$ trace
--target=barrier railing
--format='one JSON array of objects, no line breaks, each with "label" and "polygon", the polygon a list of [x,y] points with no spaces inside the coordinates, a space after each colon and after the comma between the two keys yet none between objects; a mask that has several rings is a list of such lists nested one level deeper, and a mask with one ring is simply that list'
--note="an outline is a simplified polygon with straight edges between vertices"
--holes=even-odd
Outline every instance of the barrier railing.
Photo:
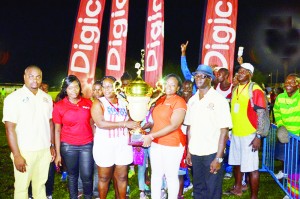
[{"label": "barrier railing", "polygon": [[260,170],[261,171],[270,173],[274,180],[289,197],[295,199],[300,199],[300,141],[300,137],[289,133],[289,143],[283,145],[285,149],[284,156],[284,170],[283,168],[284,177],[280,180],[276,179],[274,172],[276,158],[275,160],[275,151],[277,139],[276,134],[277,126],[272,123],[268,137],[264,138],[263,145],[262,160],[262,164]]}]

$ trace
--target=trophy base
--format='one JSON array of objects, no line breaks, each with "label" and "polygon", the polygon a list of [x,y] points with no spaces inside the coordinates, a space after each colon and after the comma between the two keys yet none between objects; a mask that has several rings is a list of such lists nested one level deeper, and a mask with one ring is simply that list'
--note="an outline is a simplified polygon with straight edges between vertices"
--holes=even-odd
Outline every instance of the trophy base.
[{"label": "trophy base", "polygon": [[142,137],[145,132],[142,129],[140,133],[139,131],[138,134],[135,130],[131,130],[133,131],[130,131],[129,136],[129,140],[128,144],[134,146],[142,146],[144,141],[143,142],[143,138]]}]

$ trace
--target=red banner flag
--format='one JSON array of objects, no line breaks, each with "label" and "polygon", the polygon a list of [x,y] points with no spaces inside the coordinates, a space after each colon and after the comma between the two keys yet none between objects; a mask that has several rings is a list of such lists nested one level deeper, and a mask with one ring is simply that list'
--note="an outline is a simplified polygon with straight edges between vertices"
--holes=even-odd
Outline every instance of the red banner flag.
[{"label": "red banner flag", "polygon": [[231,80],[234,66],[233,67],[235,57],[234,53],[235,49],[236,33],[237,13],[238,7],[238,0],[207,0],[207,7],[206,12],[205,25],[203,34],[202,57],[201,63],[214,67],[226,67],[230,71],[230,75],[229,79]]},{"label": "red banner flag", "polygon": [[125,68],[126,52],[127,37],[128,25],[129,0],[122,0],[124,1],[117,0],[113,0],[112,3],[109,34],[107,54],[106,65],[106,75],[115,76],[113,77],[120,78],[123,73]]},{"label": "red banner flag", "polygon": [[82,92],[88,99],[91,95],[92,90],[91,90],[94,79],[97,59],[100,40],[101,27],[103,16],[105,4],[105,0],[97,0],[93,1],[87,0],[81,0],[79,8],[74,32],[71,52],[70,56],[69,65],[68,75],[76,75],[79,79],[81,83],[82,88]]},{"label": "red banner flag", "polygon": [[156,82],[162,77],[163,59],[164,39],[164,0],[148,0],[148,10],[146,30],[145,56],[145,81],[151,85],[151,86],[155,86]]}]

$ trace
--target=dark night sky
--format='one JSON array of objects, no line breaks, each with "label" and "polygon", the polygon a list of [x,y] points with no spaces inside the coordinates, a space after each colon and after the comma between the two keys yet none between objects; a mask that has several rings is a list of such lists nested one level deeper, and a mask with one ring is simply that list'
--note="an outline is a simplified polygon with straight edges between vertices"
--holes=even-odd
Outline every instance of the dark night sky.
[{"label": "dark night sky", "polygon": [[[1,0],[0,7],[0,82],[23,82],[23,72],[26,66],[33,64],[39,65],[43,69],[44,79],[51,84],[58,83],[67,73],[69,56],[79,1],[75,0],[68,1],[64,0],[22,1]],[[239,0],[236,45],[236,49],[240,46],[244,46],[244,60],[251,63],[265,74],[272,73],[274,82],[277,68],[281,79],[283,73],[282,60],[288,60],[289,72],[299,72],[300,68],[300,0]],[[164,60],[165,64],[175,68],[180,67],[180,44],[189,39],[187,55],[188,62],[191,70],[196,68],[199,58],[200,41],[204,6],[204,0],[165,0],[165,55]],[[146,10],[147,0],[130,0],[128,37],[127,46],[127,67],[140,59],[140,50],[144,44]],[[108,19],[111,1],[107,0],[102,27],[102,32],[97,66],[99,71],[104,69],[108,27],[109,23]],[[4,60],[8,51],[10,59]]]}]

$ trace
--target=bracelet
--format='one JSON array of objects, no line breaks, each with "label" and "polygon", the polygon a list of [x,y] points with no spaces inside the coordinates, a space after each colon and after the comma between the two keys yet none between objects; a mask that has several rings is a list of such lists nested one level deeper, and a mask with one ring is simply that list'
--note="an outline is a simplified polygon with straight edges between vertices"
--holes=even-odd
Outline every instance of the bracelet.
[{"label": "bracelet", "polygon": [[55,147],[55,145],[51,143],[50,147]]},{"label": "bracelet", "polygon": [[154,138],[150,133],[149,135],[152,141],[153,139],[154,141]]}]

